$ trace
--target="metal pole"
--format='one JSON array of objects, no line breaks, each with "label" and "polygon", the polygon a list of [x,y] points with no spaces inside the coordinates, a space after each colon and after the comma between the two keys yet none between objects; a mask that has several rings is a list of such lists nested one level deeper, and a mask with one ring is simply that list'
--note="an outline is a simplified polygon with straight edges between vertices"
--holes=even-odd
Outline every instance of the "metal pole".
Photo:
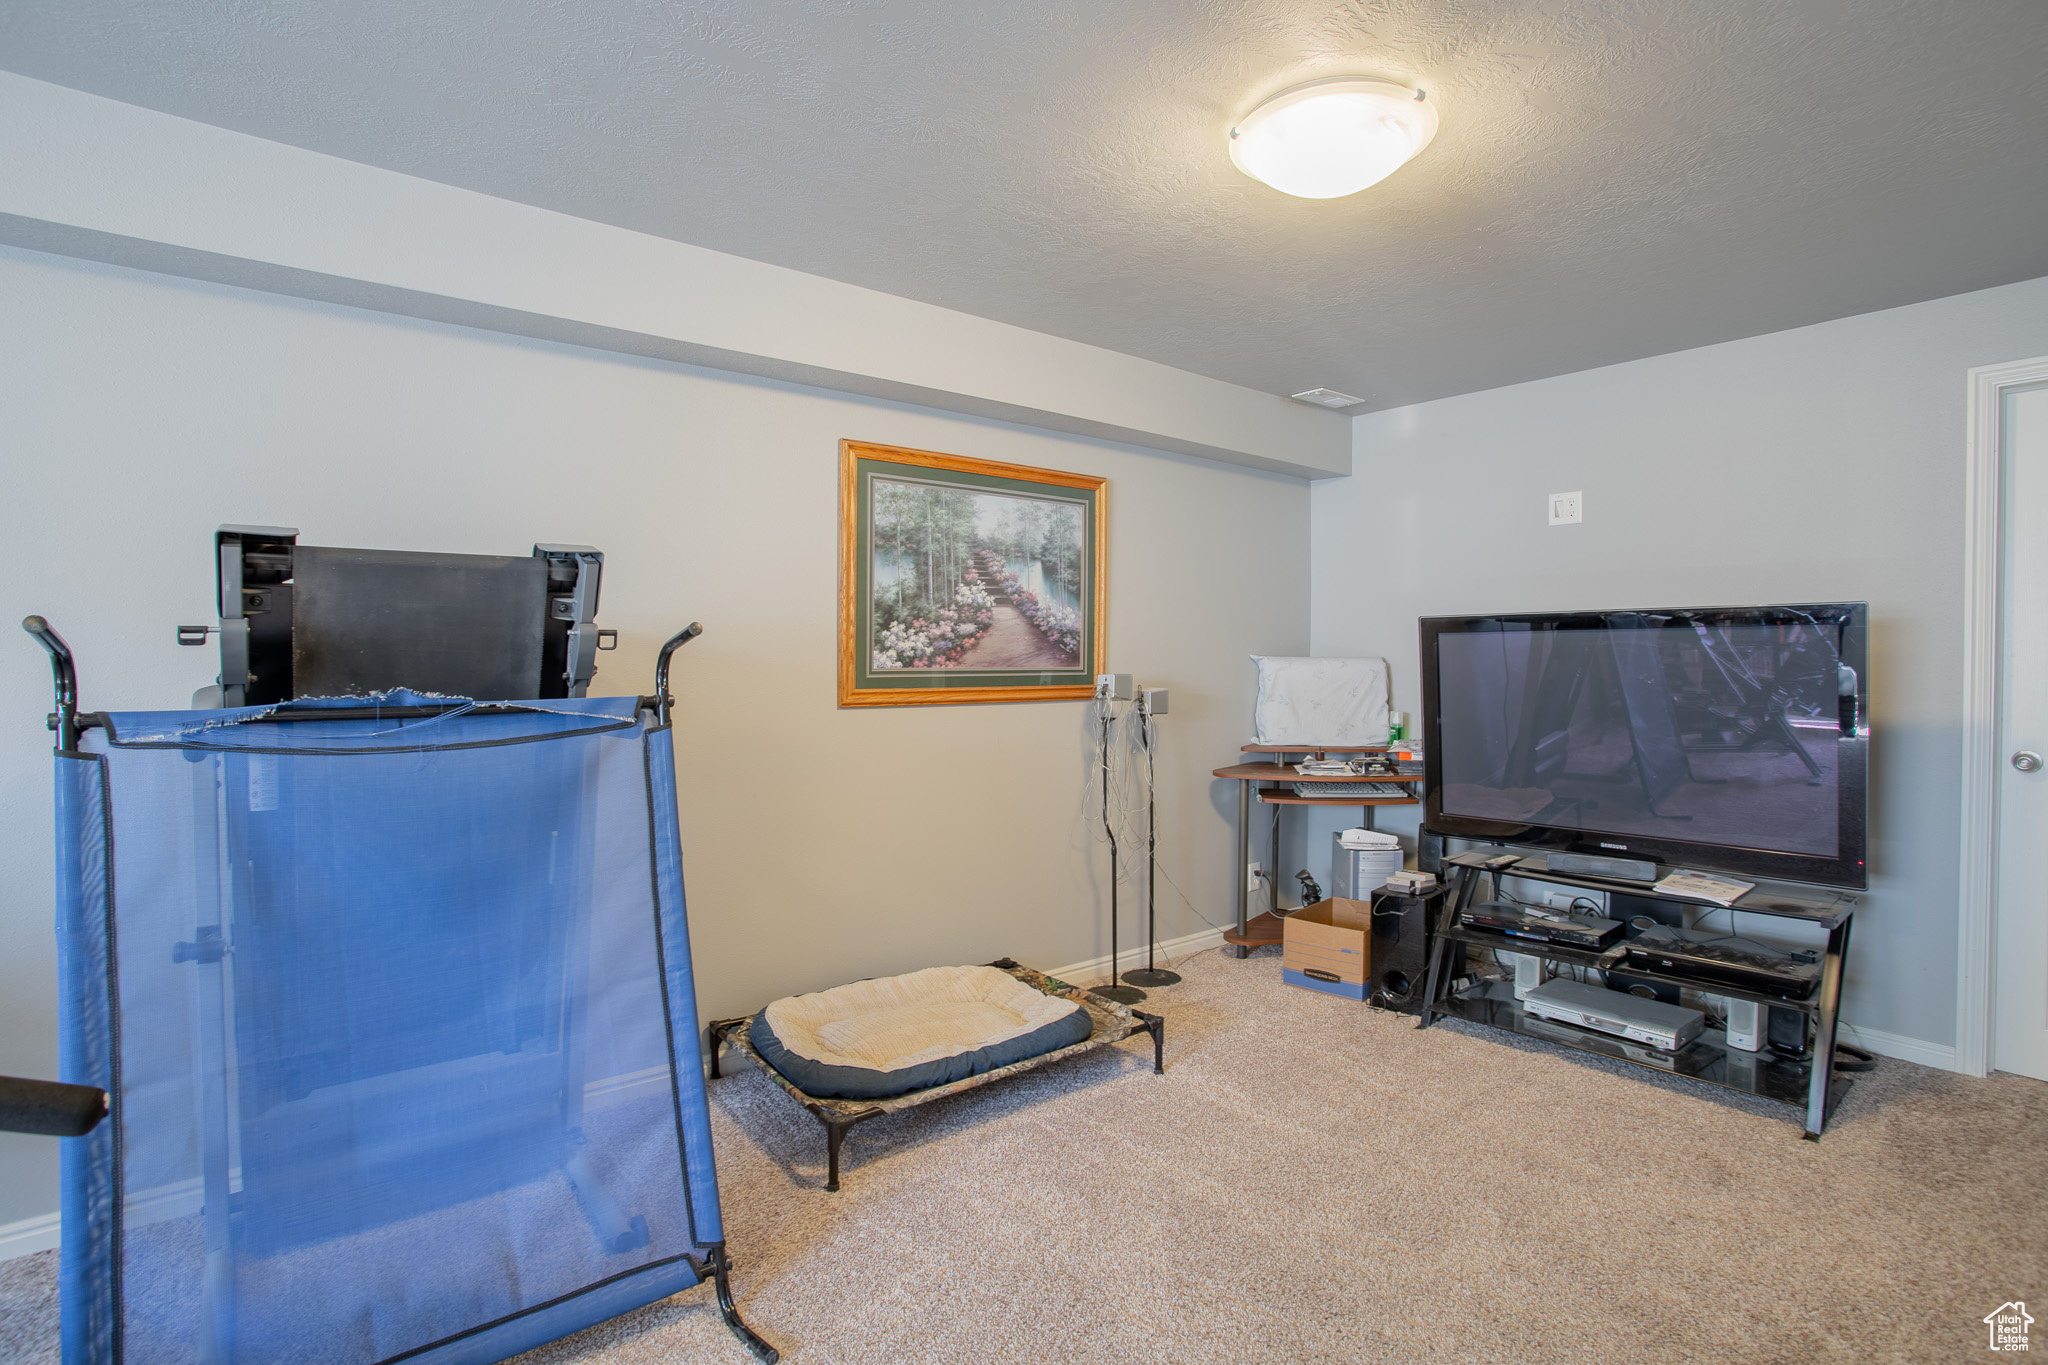
[{"label": "metal pole", "polygon": [[1119,963],[1118,932],[1118,854],[1109,802],[1109,765],[1110,701],[1105,697],[1102,702],[1102,726],[1100,752],[1103,819],[1110,850],[1110,984],[1093,988],[1092,993],[1119,1003],[1134,1004],[1147,998],[1145,992],[1131,986],[1117,984]]},{"label": "metal pole", "polygon": [[1236,783],[1238,791],[1236,831],[1237,835],[1235,886],[1236,931],[1241,941],[1236,945],[1238,958],[1243,959],[1248,951],[1242,941],[1248,935],[1250,888],[1250,794],[1252,783],[1240,778]]},{"label": "metal pole", "polygon": [[1157,968],[1155,964],[1156,938],[1156,797],[1152,717],[1148,710],[1141,712],[1147,772],[1148,858],[1147,898],[1148,920],[1148,941],[1147,964],[1143,969],[1124,973],[1123,980],[1137,986],[1155,988],[1177,984],[1182,978],[1174,972]]}]

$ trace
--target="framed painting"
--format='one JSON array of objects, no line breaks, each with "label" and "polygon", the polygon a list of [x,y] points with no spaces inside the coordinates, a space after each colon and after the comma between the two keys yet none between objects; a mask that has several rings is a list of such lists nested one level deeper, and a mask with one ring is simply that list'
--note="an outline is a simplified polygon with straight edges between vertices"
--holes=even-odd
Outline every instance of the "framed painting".
[{"label": "framed painting", "polygon": [[1087,699],[1104,667],[1106,478],[846,440],[841,442],[840,706]]}]

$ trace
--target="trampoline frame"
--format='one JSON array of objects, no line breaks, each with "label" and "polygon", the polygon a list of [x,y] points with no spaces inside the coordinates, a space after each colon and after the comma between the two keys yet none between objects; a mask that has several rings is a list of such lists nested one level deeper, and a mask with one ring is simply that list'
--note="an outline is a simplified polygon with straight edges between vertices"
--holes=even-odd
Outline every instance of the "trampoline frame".
[{"label": "trampoline frame", "polygon": [[1041,992],[1075,1001],[1091,1015],[1095,1026],[1090,1036],[1082,1041],[954,1082],[878,1099],[849,1099],[811,1095],[797,1087],[766,1061],[752,1044],[749,1032],[756,1015],[712,1021],[707,1028],[710,1078],[721,1079],[721,1044],[729,1044],[755,1062],[771,1081],[817,1118],[826,1129],[828,1177],[825,1192],[838,1192],[841,1147],[848,1130],[859,1124],[1112,1045],[1140,1033],[1149,1033],[1154,1047],[1154,1074],[1163,1075],[1163,1016],[1143,1012],[1004,958],[988,964]]}]

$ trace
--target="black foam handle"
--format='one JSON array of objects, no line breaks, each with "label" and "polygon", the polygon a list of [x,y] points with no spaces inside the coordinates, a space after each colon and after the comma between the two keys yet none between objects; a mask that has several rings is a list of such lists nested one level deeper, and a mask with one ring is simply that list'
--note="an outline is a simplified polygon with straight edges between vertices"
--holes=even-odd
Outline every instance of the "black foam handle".
[{"label": "black foam handle", "polygon": [[654,696],[659,724],[667,725],[669,718],[669,710],[673,703],[668,687],[668,679],[671,657],[676,650],[704,632],[700,622],[693,622],[664,643],[659,652],[656,669],[656,683]]},{"label": "black foam handle", "polygon": [[665,658],[675,650],[703,633],[703,626],[698,622],[692,622],[663,645],[661,655]]},{"label": "black foam handle", "polygon": [[58,737],[57,748],[60,753],[76,748],[78,733],[76,713],[77,691],[76,673],[72,653],[62,638],[41,615],[28,615],[22,622],[23,628],[49,653],[53,674],[56,708],[50,724]]},{"label": "black foam handle", "polygon": [[93,1130],[109,1110],[107,1094],[96,1087],[12,1077],[0,1077],[0,1131],[63,1137],[81,1136]]}]

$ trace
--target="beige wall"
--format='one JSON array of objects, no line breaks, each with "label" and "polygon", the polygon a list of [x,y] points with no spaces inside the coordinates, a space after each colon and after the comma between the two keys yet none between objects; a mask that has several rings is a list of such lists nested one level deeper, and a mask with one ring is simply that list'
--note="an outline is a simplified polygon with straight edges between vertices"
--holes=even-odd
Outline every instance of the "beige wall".
[{"label": "beige wall", "polygon": [[[1308,487],[1297,480],[934,412],[0,248],[0,446],[8,522],[7,614],[45,613],[77,649],[88,708],[177,708],[213,674],[215,654],[174,645],[172,626],[211,617],[210,532],[223,520],[298,526],[308,543],[522,554],[535,539],[592,543],[608,554],[601,622],[622,631],[594,691],[646,692],[658,642],[691,618],[707,630],[677,658],[682,828],[701,1003],[711,1014],[741,1013],[775,996],[859,977],[1006,954],[1049,968],[1106,953],[1106,852],[1090,816],[1091,746],[1083,703],[839,710],[835,704],[837,441],[846,436],[1105,475],[1110,483],[1109,664],[1173,689],[1159,760],[1161,866],[1195,909],[1162,880],[1161,935],[1184,935],[1230,916],[1227,794],[1207,778],[1249,732],[1252,652],[1304,653],[1308,642]],[[25,637],[0,651],[0,874],[0,1072],[48,1076],[55,1067],[46,666]],[[0,1226],[55,1209],[55,1143],[0,1137]]]}]

